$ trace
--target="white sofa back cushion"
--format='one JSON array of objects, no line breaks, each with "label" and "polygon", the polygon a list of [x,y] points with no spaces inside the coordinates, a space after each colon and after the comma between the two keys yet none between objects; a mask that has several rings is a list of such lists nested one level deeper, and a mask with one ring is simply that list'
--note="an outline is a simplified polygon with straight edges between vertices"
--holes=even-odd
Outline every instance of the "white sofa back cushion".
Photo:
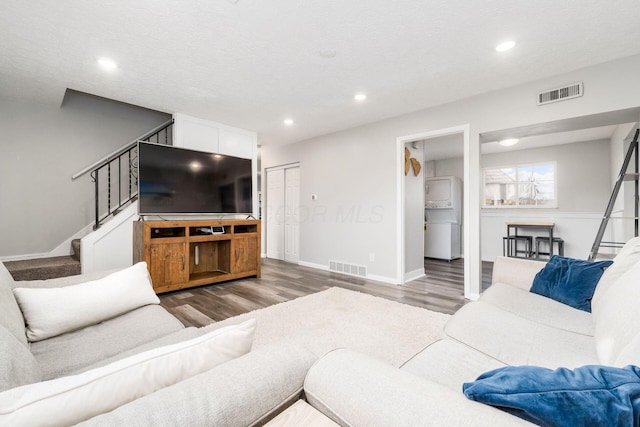
[{"label": "white sofa back cushion", "polygon": [[[639,347],[637,338],[640,333],[640,312],[637,307],[640,300],[640,263],[638,263],[618,278],[614,283],[610,285],[599,306],[597,312],[593,312],[594,330],[594,336],[598,358],[602,364],[622,367],[629,364],[640,365],[640,354],[627,351],[627,347]],[[624,353],[625,357],[620,358]]]},{"label": "white sofa back cushion", "polygon": [[59,288],[14,288],[14,294],[25,320],[27,339],[32,342],[42,340],[93,325],[149,304],[159,304],[159,300],[154,292],[147,269],[146,263],[142,262],[97,280]]},{"label": "white sofa back cushion", "polygon": [[634,266],[640,262],[640,237],[636,237],[629,240],[623,247],[613,260],[614,262],[611,266],[607,268],[598,282],[591,303],[591,307],[594,317],[597,317],[601,308],[608,304],[606,296],[609,290],[619,278]]},{"label": "white sofa back cushion", "polygon": [[109,412],[127,403],[158,390],[167,387],[245,354],[251,350],[256,324],[256,319],[250,319],[241,324],[225,327],[184,342],[154,349],[80,374],[15,388],[0,394],[0,425],[33,425],[62,426],[73,425],[103,413]]}]

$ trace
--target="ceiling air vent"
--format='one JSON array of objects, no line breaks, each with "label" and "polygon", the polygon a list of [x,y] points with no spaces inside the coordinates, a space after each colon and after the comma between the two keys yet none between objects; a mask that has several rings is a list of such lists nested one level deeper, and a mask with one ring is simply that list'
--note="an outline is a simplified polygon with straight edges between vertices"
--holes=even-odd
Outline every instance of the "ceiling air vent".
[{"label": "ceiling air vent", "polygon": [[553,89],[539,93],[538,96],[538,105],[543,105],[559,101],[566,100],[582,96],[583,94],[583,83],[579,82],[558,88]]}]

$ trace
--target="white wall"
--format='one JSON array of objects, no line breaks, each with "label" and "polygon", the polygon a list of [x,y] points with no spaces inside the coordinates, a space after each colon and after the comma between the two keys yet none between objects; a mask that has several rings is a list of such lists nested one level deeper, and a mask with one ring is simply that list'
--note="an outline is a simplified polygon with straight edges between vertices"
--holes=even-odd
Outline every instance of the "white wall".
[{"label": "white wall", "polygon": [[[599,140],[531,149],[510,151],[503,153],[481,155],[481,167],[495,167],[556,161],[557,191],[558,207],[553,209],[533,208],[512,209],[494,208],[482,208],[482,260],[490,261],[502,254],[502,237],[507,235],[505,221],[547,221],[556,223],[553,235],[565,239],[565,256],[584,258],[588,256],[601,218],[610,195],[610,140]],[[534,235],[542,233],[528,233]]]},{"label": "white wall", "polygon": [[0,223],[0,258],[6,259],[46,254],[94,221],[93,184],[88,175],[72,182],[71,176],[82,169],[171,118],[168,114],[68,90],[62,105],[46,105],[9,98],[0,98],[0,127],[2,131],[0,162],[0,209],[2,216]]},{"label": "white wall", "polygon": [[127,207],[97,230],[85,236],[81,239],[81,256],[82,272],[86,274],[101,271],[124,268],[133,264],[133,222],[138,221],[138,202],[136,201]]},{"label": "white wall", "polygon": [[464,160],[461,156],[460,158],[443,159],[435,161],[435,176],[454,176],[460,178],[462,181],[464,178]]},{"label": "white wall", "polygon": [[[615,203],[612,218],[622,218],[620,219],[611,219],[609,227],[612,231],[611,241],[616,242],[625,242],[635,235],[634,219],[635,215],[635,185],[634,181],[624,181]],[[612,188],[615,183],[621,170],[626,155],[638,125],[636,122],[635,126],[628,127],[620,126],[612,137],[611,159],[612,165]],[[632,157],[629,166],[625,172],[630,173],[634,172],[634,157]]]},{"label": "white wall", "polygon": [[[300,231],[300,260],[308,265],[328,266],[328,260],[333,260],[366,266],[369,274],[384,280],[393,280],[396,275],[396,262],[388,262],[395,257],[395,241],[388,240],[395,235],[395,217],[396,176],[393,168],[389,169],[388,160],[395,160],[395,150],[386,143],[395,137],[394,133],[387,133],[386,138],[381,138],[375,127],[368,130],[360,128],[347,131],[317,140],[317,145],[311,142],[290,145],[283,147],[262,147],[262,168],[267,168],[299,162],[301,170],[300,194],[301,206]],[[319,197],[315,202],[310,199],[313,193]],[[264,221],[269,221],[268,213],[264,212]],[[369,254],[373,254],[374,261],[369,261]]]},{"label": "white wall", "polygon": [[[480,133],[636,107],[640,106],[640,87],[637,83],[637,76],[640,71],[640,55],[482,95],[282,147],[264,147],[262,168],[300,161],[302,169],[301,195],[303,208],[311,212],[320,208],[322,212],[302,220],[300,260],[320,265],[327,265],[329,258],[367,265],[370,275],[383,277],[391,281],[398,280],[397,207],[398,196],[395,184],[398,175],[402,172],[396,148],[398,137],[469,124],[469,139],[465,146],[467,153],[465,173],[465,207],[469,209],[466,230],[465,256],[474,289],[479,289],[481,281],[480,256],[480,181],[479,152]],[[584,82],[585,93],[583,97],[539,107],[536,102],[536,95],[539,91],[576,81]],[[336,213],[349,207],[358,208],[361,215],[358,222],[355,217],[350,221],[338,220]],[[319,194],[320,200],[313,206],[308,199],[312,193]],[[368,262],[368,252],[376,252],[375,262]]]},{"label": "white wall", "polygon": [[[405,280],[412,280],[424,276],[425,272],[424,267],[424,174],[423,170],[416,176],[412,167],[404,178],[405,184],[405,267]],[[413,148],[411,142],[404,145],[410,152],[412,158],[420,160],[424,158],[423,148],[423,144],[417,144],[417,148]]]}]

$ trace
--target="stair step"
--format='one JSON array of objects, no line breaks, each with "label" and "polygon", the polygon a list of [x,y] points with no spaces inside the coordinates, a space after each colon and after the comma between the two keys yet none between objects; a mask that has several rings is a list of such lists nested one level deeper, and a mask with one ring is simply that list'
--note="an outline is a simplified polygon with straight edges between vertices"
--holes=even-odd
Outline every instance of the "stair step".
[{"label": "stair step", "polygon": [[72,257],[73,257],[79,262],[81,261],[80,254],[80,248],[81,240],[79,239],[73,239],[71,242],[71,247],[73,252]]},{"label": "stair step", "polygon": [[58,257],[44,258],[4,262],[4,264],[16,281],[31,280],[40,280],[77,275],[81,273],[81,265],[79,261],[72,256],[62,256]]}]

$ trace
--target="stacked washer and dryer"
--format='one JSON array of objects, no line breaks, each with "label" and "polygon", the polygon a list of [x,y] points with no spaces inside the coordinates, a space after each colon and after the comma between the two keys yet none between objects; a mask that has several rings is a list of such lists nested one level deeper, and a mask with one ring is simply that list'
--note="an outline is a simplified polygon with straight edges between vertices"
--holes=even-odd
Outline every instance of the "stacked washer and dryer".
[{"label": "stacked washer and dryer", "polygon": [[462,212],[462,183],[459,178],[452,176],[425,178],[425,220],[424,257],[450,260],[461,258]]}]

